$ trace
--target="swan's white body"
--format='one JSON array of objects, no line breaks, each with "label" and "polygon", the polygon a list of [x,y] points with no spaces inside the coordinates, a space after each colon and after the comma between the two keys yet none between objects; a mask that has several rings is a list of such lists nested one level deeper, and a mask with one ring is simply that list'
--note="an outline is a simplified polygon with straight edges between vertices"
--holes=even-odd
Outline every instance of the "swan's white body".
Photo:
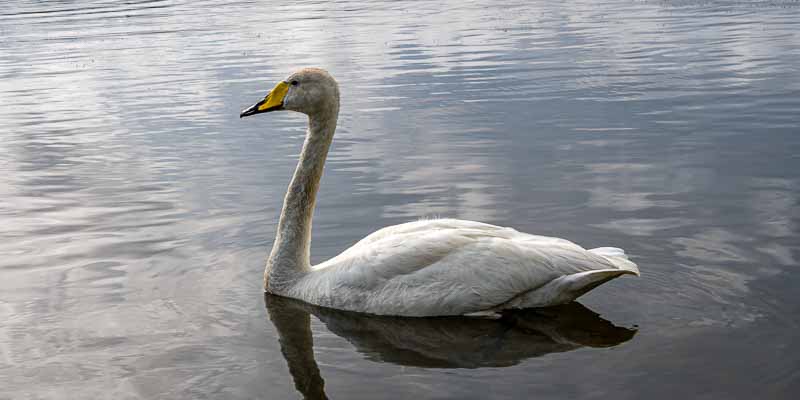
[{"label": "swan's white body", "polygon": [[477,222],[452,219],[423,220],[384,228],[366,237],[336,257],[312,267],[309,262],[311,219],[323,166],[335,129],[339,106],[338,87],[332,77],[322,70],[305,68],[281,82],[265,99],[242,113],[243,116],[280,109],[290,109],[308,114],[310,126],[299,162],[285,199],[275,243],[265,271],[265,291],[301,300],[320,306],[383,315],[419,316],[461,315],[496,311],[508,308],[539,307],[567,303],[602,283],[624,274],[639,274],[637,266],[629,261],[621,249],[613,248],[585,249],[564,239],[526,234],[515,230]]},{"label": "swan's white body", "polygon": [[368,236],[341,254],[314,267],[286,292],[288,296],[326,307],[380,314],[412,316],[459,315],[509,308],[539,307],[570,302],[589,289],[593,283],[598,284],[625,273],[638,273],[636,266],[624,257],[624,253],[617,249],[586,250],[568,240],[522,233],[512,229],[470,221],[451,219],[437,219],[412,222],[384,228]]}]

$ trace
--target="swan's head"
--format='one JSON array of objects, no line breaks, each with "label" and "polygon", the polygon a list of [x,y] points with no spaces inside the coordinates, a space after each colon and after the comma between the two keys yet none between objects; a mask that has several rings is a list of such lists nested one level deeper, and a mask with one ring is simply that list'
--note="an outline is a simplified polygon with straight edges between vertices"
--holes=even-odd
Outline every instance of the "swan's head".
[{"label": "swan's head", "polygon": [[280,82],[269,92],[265,98],[240,113],[240,117],[281,110],[289,110],[303,113],[310,116],[327,114],[333,112],[338,112],[339,100],[339,92],[338,85],[334,78],[325,70],[316,68],[305,68],[291,74],[287,78]]}]

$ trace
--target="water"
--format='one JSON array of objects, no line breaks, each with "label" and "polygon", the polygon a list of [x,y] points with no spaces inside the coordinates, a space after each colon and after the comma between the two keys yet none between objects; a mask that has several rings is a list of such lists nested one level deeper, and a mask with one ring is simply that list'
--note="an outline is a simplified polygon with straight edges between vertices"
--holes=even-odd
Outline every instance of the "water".
[{"label": "water", "polygon": [[[603,1],[549,2],[271,2],[150,1],[146,2],[8,1],[0,17],[0,399],[142,398],[217,399],[328,397],[334,399],[794,398],[800,386],[798,228],[800,201],[800,4],[796,1]],[[421,322],[353,316],[262,297],[261,275],[284,192],[298,154],[305,122],[301,116],[277,113],[240,120],[237,115],[292,70],[305,65],[329,68],[343,88],[342,116],[322,184],[314,225],[313,262],[323,261],[377,228],[422,217],[441,216],[474,219],[572,240],[587,247],[610,245],[626,248],[644,272],[640,279],[624,277],[598,288],[567,309],[523,313],[505,321],[436,320]]]}]

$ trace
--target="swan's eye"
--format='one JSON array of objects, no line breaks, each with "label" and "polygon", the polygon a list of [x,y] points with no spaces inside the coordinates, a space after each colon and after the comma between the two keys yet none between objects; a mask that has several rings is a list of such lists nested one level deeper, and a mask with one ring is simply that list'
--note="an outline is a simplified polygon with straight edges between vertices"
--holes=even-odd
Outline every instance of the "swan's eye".
[{"label": "swan's eye", "polygon": [[289,83],[293,86],[297,86],[299,83],[298,81],[294,80]]}]

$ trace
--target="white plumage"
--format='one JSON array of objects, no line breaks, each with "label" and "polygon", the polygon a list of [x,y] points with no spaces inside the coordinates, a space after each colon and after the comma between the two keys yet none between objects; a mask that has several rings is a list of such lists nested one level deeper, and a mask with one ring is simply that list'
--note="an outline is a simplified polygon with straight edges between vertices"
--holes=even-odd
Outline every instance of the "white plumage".
[{"label": "white plumage", "polygon": [[437,219],[412,222],[384,228],[368,236],[341,254],[312,268],[312,272],[302,277],[286,295],[326,307],[371,313],[411,316],[460,315],[509,308],[539,307],[570,302],[596,285],[623,274],[639,274],[636,265],[628,261],[621,249],[616,253],[585,249],[564,239],[526,234],[515,230],[477,222],[452,219]]},{"label": "white plumage", "polygon": [[336,257],[312,267],[309,262],[311,219],[323,166],[335,129],[339,106],[338,85],[327,72],[317,69],[304,69],[293,74],[280,84],[262,101],[242,112],[242,116],[282,109],[298,111],[309,115],[309,129],[299,162],[285,199],[275,243],[265,271],[265,288],[268,292],[302,300],[319,306],[384,315],[415,316],[460,315],[489,312],[510,308],[541,307],[569,302],[600,284],[623,274],[639,274],[637,266],[629,261],[622,250],[610,247],[587,250],[565,239],[525,234],[512,229],[477,222],[452,219],[422,220],[384,228],[366,237]]}]

